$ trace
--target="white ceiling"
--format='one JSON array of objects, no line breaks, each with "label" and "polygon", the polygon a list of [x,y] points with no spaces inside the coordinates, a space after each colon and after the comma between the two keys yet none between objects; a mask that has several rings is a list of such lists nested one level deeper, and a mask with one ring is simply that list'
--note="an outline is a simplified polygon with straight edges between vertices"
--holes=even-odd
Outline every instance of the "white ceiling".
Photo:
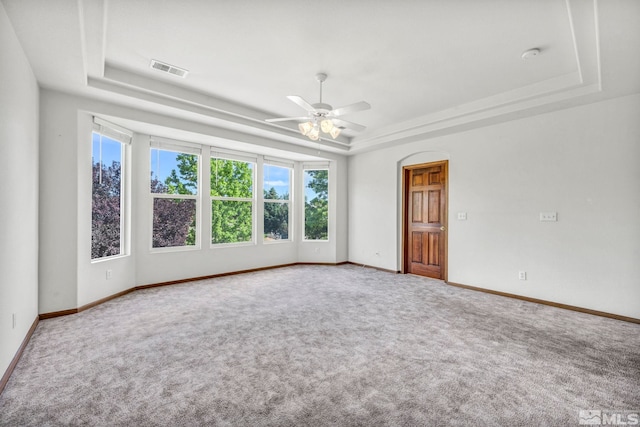
[{"label": "white ceiling", "polygon": [[[344,119],[368,126],[364,132],[345,131],[337,142],[326,141],[317,146],[329,151],[349,154],[477,126],[640,91],[640,0],[349,0],[279,0],[275,1],[217,0],[1,0],[41,86],[84,95],[245,134],[308,147],[312,142],[297,133],[296,122],[264,123],[265,118],[305,115],[304,111],[287,99],[285,95],[300,95],[311,103],[319,101],[315,73],[326,72],[329,76],[324,85],[323,100],[337,107],[364,100],[371,104],[371,110],[350,114]],[[152,58],[190,70],[186,79],[166,75],[148,67]],[[168,132],[166,128],[127,121],[127,125],[138,131]],[[540,48],[541,55],[524,61],[520,54],[529,48]]]}]

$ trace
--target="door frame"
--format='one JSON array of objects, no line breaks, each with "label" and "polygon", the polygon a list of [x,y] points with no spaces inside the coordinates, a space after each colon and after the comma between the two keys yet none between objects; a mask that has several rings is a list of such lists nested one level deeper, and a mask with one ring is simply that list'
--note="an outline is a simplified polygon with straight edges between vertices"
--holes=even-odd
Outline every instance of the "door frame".
[{"label": "door frame", "polygon": [[402,253],[401,273],[406,274],[408,270],[408,241],[407,237],[408,223],[409,218],[408,215],[409,179],[408,178],[411,170],[435,166],[443,166],[444,176],[444,187],[443,191],[445,199],[445,209],[443,223],[445,229],[442,234],[444,247],[444,261],[442,265],[442,281],[448,282],[448,235],[449,231],[448,224],[449,200],[449,187],[448,160],[439,161],[403,166],[402,171]]}]

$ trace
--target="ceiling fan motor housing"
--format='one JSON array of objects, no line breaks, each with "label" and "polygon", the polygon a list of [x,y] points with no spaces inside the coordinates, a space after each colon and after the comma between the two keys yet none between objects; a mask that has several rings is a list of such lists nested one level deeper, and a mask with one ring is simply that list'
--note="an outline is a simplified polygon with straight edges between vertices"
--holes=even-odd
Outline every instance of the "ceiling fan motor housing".
[{"label": "ceiling fan motor housing", "polygon": [[316,103],[311,106],[319,113],[324,114],[322,115],[328,114],[331,110],[332,112],[333,108],[331,105],[324,103]]}]

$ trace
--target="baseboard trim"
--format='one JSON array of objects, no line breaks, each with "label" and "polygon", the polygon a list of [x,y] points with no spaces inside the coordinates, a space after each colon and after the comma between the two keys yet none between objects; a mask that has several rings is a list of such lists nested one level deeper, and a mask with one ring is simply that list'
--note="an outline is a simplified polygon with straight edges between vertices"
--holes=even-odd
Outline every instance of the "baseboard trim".
[{"label": "baseboard trim", "polygon": [[274,269],[297,265],[297,263],[291,263],[285,264],[272,266],[262,267],[251,269],[243,270],[196,277],[156,283],[136,286],[131,290],[138,290],[184,283],[228,276]]},{"label": "baseboard trim", "polygon": [[[209,279],[286,267],[298,265],[318,265],[329,266],[352,265],[365,268],[369,268],[388,273],[397,274],[402,272],[348,261],[336,263],[322,263],[300,262],[263,267],[189,278],[143,285],[138,285],[132,288],[117,293],[87,304],[78,308],[47,313],[39,314],[38,319],[40,320],[75,314],[135,291],[139,290]],[[610,318],[617,320],[640,324],[640,319],[595,310],[559,303],[488,289],[452,282],[444,282],[449,285],[457,287],[526,301],[588,314]],[[0,382],[0,393],[3,385]]]},{"label": "baseboard trim", "polygon": [[103,298],[90,303],[84,305],[78,308],[77,311],[78,313],[94,307],[116,298],[123,296],[136,290],[136,287],[134,287]]},{"label": "baseboard trim", "polygon": [[298,262],[293,265],[310,265],[329,266],[337,266],[344,265],[350,263],[347,261],[343,261],[345,262],[333,263],[328,263],[308,262]]},{"label": "baseboard trim", "polygon": [[346,261],[338,263],[323,263],[301,262],[262,267],[216,274],[169,281],[135,286],[131,288],[89,303],[78,308],[40,314],[38,319],[42,320],[75,314],[135,291],[145,289],[178,284],[215,278],[234,275],[267,270],[299,265],[320,265],[335,266],[349,264],[349,262]]},{"label": "baseboard trim", "polygon": [[120,297],[136,290],[136,287],[134,287],[100,299],[84,305],[78,308],[59,311],[55,312],[43,313],[38,316],[40,320],[64,316],[72,314],[76,314],[99,305],[116,298]]},{"label": "baseboard trim", "polygon": [[365,268],[369,268],[384,272],[393,273],[393,274],[397,274],[401,273],[400,271],[387,269],[369,265],[352,262],[349,261],[344,263],[356,266]]},{"label": "baseboard trim", "polygon": [[79,311],[78,307],[73,309],[70,309],[53,312],[51,312],[39,314],[39,319],[42,320],[52,318],[69,315],[78,313]]},{"label": "baseboard trim", "polygon": [[1,395],[11,376],[14,370],[34,332],[39,322],[39,316],[36,316],[34,321],[13,358],[4,374],[0,380],[0,395]]},{"label": "baseboard trim", "polygon": [[493,290],[451,282],[444,282],[449,285],[470,290],[482,292],[521,300],[573,311],[604,317],[611,318],[617,320],[640,324],[640,319],[589,309],[565,304],[544,300]]}]

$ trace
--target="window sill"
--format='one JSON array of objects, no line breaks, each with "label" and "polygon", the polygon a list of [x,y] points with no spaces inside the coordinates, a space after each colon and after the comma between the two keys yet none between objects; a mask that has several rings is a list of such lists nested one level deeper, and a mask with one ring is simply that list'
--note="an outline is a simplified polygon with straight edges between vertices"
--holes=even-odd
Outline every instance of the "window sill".
[{"label": "window sill", "polygon": [[177,246],[175,247],[150,248],[150,253],[153,254],[162,253],[183,252],[196,251],[202,249],[198,246]]},{"label": "window sill", "polygon": [[293,241],[289,239],[285,240],[263,240],[263,245],[275,245],[280,244],[293,243]]},{"label": "window sill", "polygon": [[131,255],[127,254],[121,254],[117,255],[113,255],[113,256],[91,259],[91,264],[96,264],[111,261],[117,260],[123,258],[129,257]]},{"label": "window sill", "polygon": [[249,242],[240,242],[226,243],[222,243],[210,244],[210,249],[220,249],[224,248],[241,247],[255,246],[255,242],[251,241],[247,241]]}]

